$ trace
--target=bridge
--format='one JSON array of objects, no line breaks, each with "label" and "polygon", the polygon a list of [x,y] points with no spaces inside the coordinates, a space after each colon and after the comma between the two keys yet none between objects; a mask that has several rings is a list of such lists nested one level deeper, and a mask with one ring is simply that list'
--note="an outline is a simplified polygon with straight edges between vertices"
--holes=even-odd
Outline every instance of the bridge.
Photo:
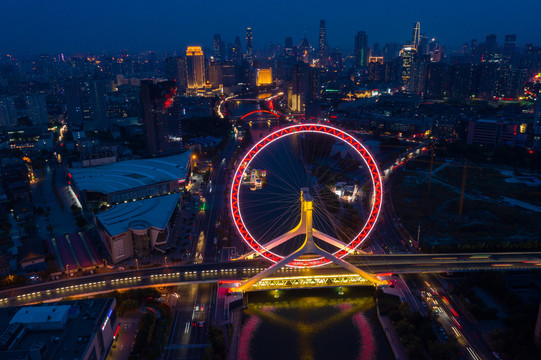
[{"label": "bridge", "polygon": [[[164,267],[122,271],[64,279],[9,289],[0,290],[0,306],[18,306],[33,303],[58,300],[70,296],[86,296],[118,290],[157,286],[170,286],[194,283],[219,282],[243,282],[268,268],[268,261],[256,259],[217,263],[208,263],[175,265]],[[541,252],[520,252],[518,253],[506,253],[418,254],[368,255],[354,255],[349,258],[350,263],[375,275],[390,274],[440,273],[445,272],[463,272],[484,270],[505,271],[530,270],[541,270]],[[250,290],[265,290],[288,287],[306,287],[352,285],[372,285],[372,283],[337,266],[328,266],[317,268],[283,268],[254,284]]]}]

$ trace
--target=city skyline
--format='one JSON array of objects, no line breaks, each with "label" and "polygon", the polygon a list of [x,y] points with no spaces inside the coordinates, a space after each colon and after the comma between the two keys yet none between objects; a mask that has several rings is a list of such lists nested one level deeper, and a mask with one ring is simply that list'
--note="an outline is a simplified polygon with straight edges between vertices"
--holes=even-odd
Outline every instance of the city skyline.
[{"label": "city skyline", "polygon": [[[0,31],[11,34],[0,41],[0,51],[21,56],[42,53],[82,53],[103,52],[114,53],[124,49],[133,52],[149,50],[161,52],[181,52],[188,44],[212,48],[213,34],[220,34],[225,43],[233,43],[235,36],[245,37],[246,27],[253,27],[254,49],[268,48],[271,43],[283,45],[285,36],[293,37],[294,44],[298,44],[305,35],[313,47],[317,50],[320,18],[326,21],[327,42],[331,48],[339,47],[345,52],[353,50],[353,37],[359,30],[367,33],[369,46],[375,43],[403,43],[410,38],[412,23],[421,22],[421,32],[452,49],[460,47],[463,42],[469,42],[473,37],[482,42],[487,34],[495,33],[500,44],[505,34],[516,34],[519,47],[529,42],[541,43],[541,31],[535,15],[541,6],[531,0],[521,8],[508,8],[504,1],[471,3],[463,1],[434,5],[427,1],[418,1],[416,6],[395,3],[391,4],[351,4],[342,11],[329,12],[324,1],[288,3],[280,1],[273,3],[276,12],[269,19],[253,17],[258,13],[245,0],[239,1],[235,7],[217,2],[189,5],[165,0],[159,7],[150,7],[142,3],[122,1],[111,4],[100,0],[89,4],[76,4],[60,1],[50,4],[33,1],[22,3],[5,4],[0,19]],[[208,11],[208,6],[213,7],[215,11]],[[358,16],[369,12],[370,16]],[[288,11],[282,10],[286,4]],[[460,28],[456,25],[460,18]],[[487,16],[480,17],[485,12]]]}]

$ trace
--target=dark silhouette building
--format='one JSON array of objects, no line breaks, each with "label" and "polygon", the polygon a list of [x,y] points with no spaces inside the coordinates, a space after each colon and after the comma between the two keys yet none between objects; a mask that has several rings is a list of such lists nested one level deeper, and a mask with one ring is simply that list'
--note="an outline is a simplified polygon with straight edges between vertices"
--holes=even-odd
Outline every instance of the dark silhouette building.
[{"label": "dark silhouette building", "polygon": [[367,36],[364,31],[359,31],[355,37],[354,49],[355,61],[355,65],[358,67],[367,67],[368,51],[368,47]]},{"label": "dark silhouette building", "polygon": [[181,121],[179,103],[177,97],[177,88],[175,82],[169,81],[165,81],[155,84],[150,80],[141,81],[141,100],[143,111],[143,118],[144,122],[146,147],[149,154],[153,156],[163,156],[178,153],[183,150]]}]

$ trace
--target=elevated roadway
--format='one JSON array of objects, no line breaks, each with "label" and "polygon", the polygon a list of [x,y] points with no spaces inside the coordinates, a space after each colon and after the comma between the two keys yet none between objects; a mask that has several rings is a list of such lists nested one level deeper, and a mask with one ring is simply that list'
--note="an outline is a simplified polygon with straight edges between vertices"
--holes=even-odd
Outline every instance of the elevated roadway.
[{"label": "elevated roadway", "polygon": [[[106,292],[140,287],[159,286],[225,281],[238,282],[248,279],[267,268],[270,263],[259,259],[228,262],[191,264],[123,271],[110,273],[69,278],[8,289],[0,290],[0,306],[14,306],[61,299],[70,296],[89,295]],[[515,270],[541,270],[541,252],[520,252],[514,253],[480,254],[423,254],[357,255],[348,257],[348,261],[374,275],[391,273],[400,274],[454,272],[463,272],[485,270],[511,271]],[[268,278],[342,275],[348,272],[341,267],[331,266],[311,269],[283,268]]]}]

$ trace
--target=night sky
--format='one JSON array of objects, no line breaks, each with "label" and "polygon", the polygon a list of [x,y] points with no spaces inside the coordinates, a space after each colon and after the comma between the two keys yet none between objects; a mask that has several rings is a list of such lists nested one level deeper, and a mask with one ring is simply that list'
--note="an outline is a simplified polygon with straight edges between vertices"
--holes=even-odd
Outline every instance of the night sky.
[{"label": "night sky", "polygon": [[283,44],[285,36],[292,36],[296,45],[306,34],[312,46],[316,47],[320,19],[326,19],[329,45],[348,51],[353,48],[354,34],[361,29],[367,32],[370,45],[378,41],[381,47],[387,42],[403,42],[410,39],[412,23],[420,20],[422,32],[453,49],[474,38],[483,41],[487,33],[498,34],[498,42],[502,44],[504,34],[517,34],[517,42],[521,45],[530,42],[541,46],[541,0],[508,1],[498,0],[454,0],[382,1],[278,0],[270,1],[248,0],[128,0],[0,0],[0,53],[13,53],[17,55],[44,53],[108,52],[117,54],[122,48],[132,52],[150,50],[161,52],[183,51],[188,43],[211,47],[213,33],[220,33],[225,43],[233,41],[236,34],[244,41],[245,27],[253,27],[255,49],[263,48],[272,42]]}]

